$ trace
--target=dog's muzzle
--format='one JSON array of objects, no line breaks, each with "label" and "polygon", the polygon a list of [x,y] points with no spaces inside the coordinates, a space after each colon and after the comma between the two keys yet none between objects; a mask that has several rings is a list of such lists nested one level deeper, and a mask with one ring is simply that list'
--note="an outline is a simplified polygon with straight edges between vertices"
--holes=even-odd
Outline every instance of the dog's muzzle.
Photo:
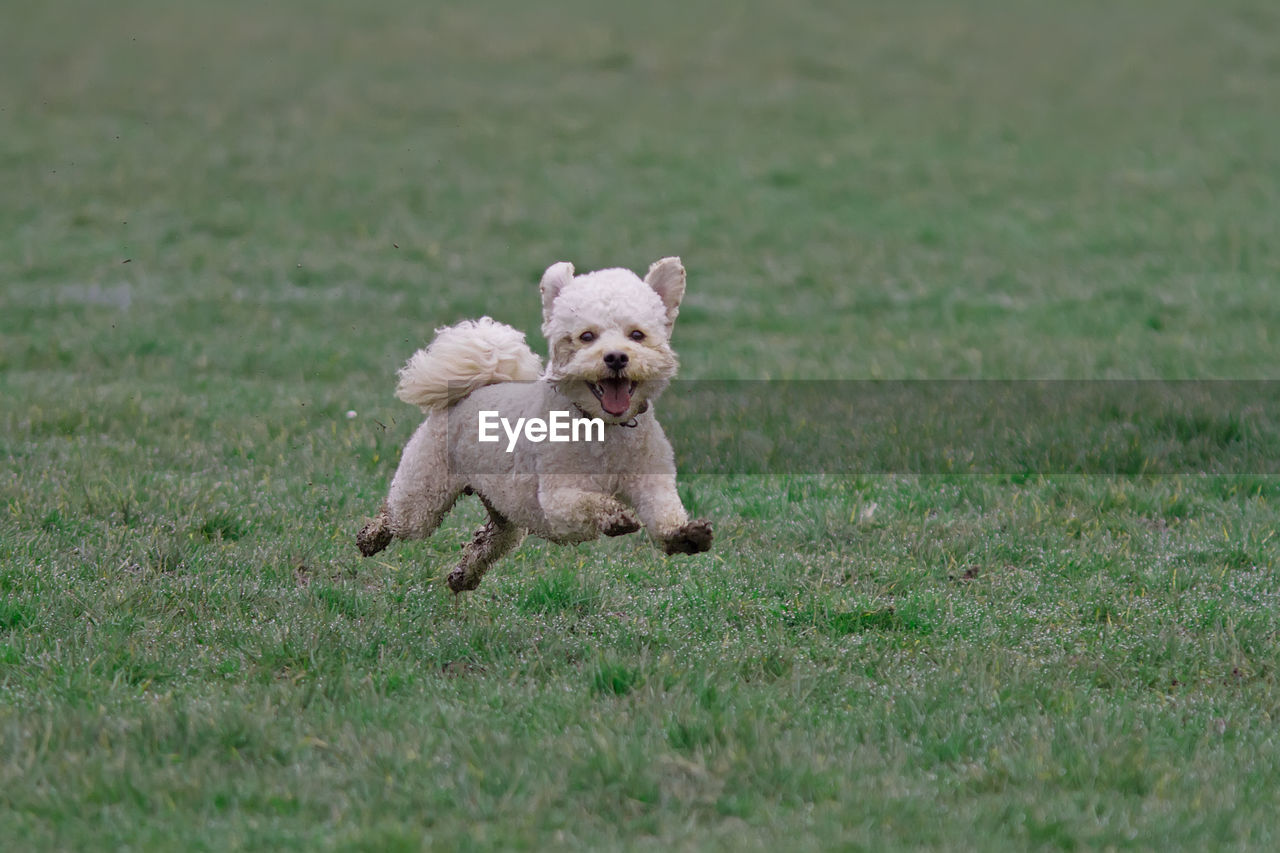
[{"label": "dog's muzzle", "polygon": [[[617,417],[624,415],[630,409],[633,395],[638,383],[625,377],[618,376],[601,379],[598,383],[587,382],[588,386],[599,402],[603,411],[610,415]],[[611,353],[605,356],[607,362],[609,355],[615,355]],[[619,354],[625,359],[625,354]]]}]

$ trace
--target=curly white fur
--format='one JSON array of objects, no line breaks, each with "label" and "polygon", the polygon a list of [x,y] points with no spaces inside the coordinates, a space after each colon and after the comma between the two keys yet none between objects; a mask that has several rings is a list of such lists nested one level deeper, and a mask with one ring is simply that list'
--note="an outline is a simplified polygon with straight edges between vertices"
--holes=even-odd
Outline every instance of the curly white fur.
[{"label": "curly white fur", "polygon": [[503,382],[536,380],[541,373],[541,362],[528,346],[523,333],[486,316],[474,321],[464,321],[454,326],[437,329],[436,336],[429,346],[416,352],[400,371],[396,396],[404,402],[417,406],[425,413],[450,407],[478,388]]},{"label": "curly white fur", "polygon": [[[643,280],[626,269],[608,269],[575,277],[571,263],[556,263],[542,276],[543,329],[552,353],[545,373],[519,331],[486,318],[440,329],[430,346],[416,353],[401,371],[397,396],[428,414],[406,446],[382,510],[356,537],[366,557],[382,549],[393,539],[431,536],[460,494],[478,494],[488,510],[490,520],[476,534],[447,583],[455,592],[474,588],[490,565],[531,533],[562,544],[633,532],[643,526],[666,553],[698,553],[711,547],[712,529],[707,521],[690,521],[678,495],[673,452],[649,405],[674,377],[678,362],[668,342],[685,288],[685,272],[679,258],[665,258],[652,265]],[[592,443],[539,443],[525,436],[507,451],[478,439],[477,424],[481,411],[512,419],[545,419],[553,412],[575,413],[605,422],[603,441]]]}]

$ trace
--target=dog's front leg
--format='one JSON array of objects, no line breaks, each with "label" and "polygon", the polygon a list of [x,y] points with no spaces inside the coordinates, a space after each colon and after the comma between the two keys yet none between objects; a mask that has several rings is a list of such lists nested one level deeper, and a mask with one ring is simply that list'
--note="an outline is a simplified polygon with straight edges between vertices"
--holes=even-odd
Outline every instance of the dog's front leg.
[{"label": "dog's front leg", "polygon": [[592,540],[602,535],[609,536],[625,535],[640,530],[640,523],[626,506],[612,496],[599,492],[589,491],[569,485],[543,482],[539,488],[538,499],[547,523],[547,538],[554,542],[567,544]]},{"label": "dog's front leg", "polygon": [[635,476],[626,483],[624,496],[632,504],[651,537],[668,554],[694,554],[709,550],[713,539],[712,524],[705,520],[690,520],[677,492],[674,476],[653,474]]}]

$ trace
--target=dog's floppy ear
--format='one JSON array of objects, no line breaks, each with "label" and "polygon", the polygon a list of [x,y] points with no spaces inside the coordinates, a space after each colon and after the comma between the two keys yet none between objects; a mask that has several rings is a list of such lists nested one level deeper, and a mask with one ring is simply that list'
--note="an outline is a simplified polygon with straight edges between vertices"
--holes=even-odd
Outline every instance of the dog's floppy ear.
[{"label": "dog's floppy ear", "polygon": [[564,287],[572,282],[574,277],[574,266],[568,262],[559,262],[549,267],[543,274],[540,284],[544,321],[550,317],[551,309],[553,303]]},{"label": "dog's floppy ear", "polygon": [[666,257],[652,264],[644,280],[659,296],[666,308],[668,329],[674,324],[685,291],[686,275],[685,270],[679,257]]}]

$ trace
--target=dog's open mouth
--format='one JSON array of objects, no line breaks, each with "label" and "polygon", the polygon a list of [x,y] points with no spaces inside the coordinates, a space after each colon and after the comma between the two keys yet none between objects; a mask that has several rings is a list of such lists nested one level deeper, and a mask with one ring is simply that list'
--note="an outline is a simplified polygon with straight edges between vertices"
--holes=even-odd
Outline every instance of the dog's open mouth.
[{"label": "dog's open mouth", "polygon": [[638,383],[621,377],[603,379],[598,383],[587,383],[592,392],[600,402],[602,408],[607,414],[615,416],[622,416],[629,410],[633,393]]}]

